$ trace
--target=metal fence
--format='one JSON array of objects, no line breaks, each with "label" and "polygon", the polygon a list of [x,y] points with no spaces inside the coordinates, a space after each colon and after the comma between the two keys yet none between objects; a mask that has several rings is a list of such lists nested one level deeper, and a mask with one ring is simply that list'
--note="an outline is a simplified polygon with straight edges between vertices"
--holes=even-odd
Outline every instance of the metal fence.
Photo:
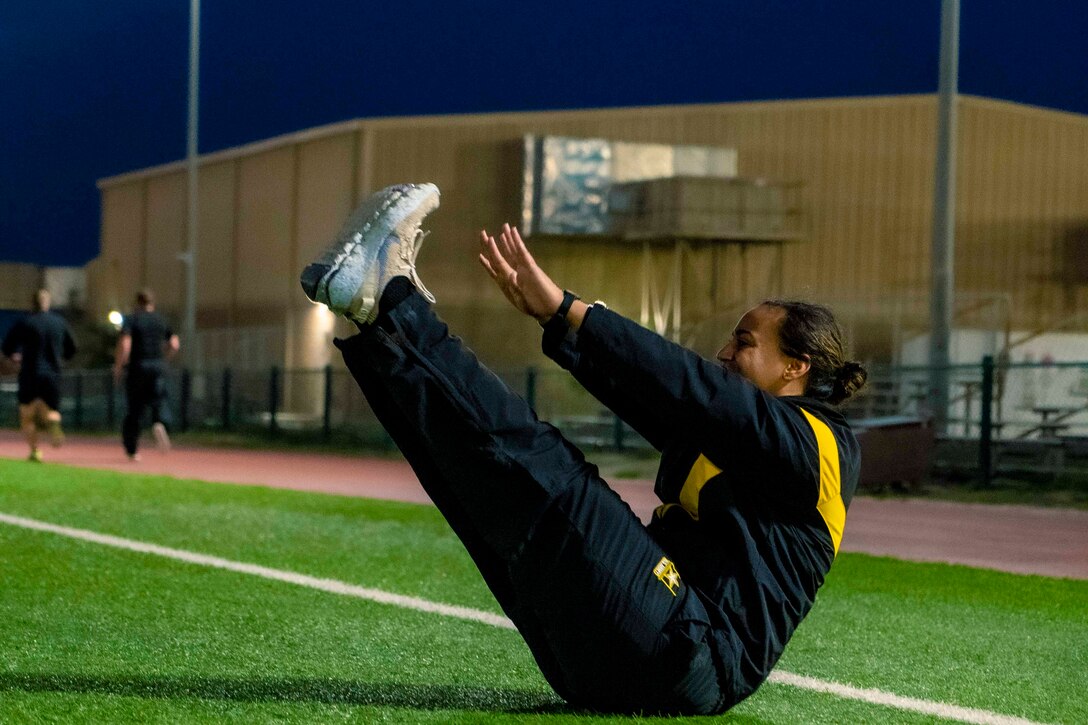
[{"label": "metal fence", "polygon": [[[1028,467],[1059,471],[1071,460],[1088,456],[1088,362],[1000,363],[986,358],[977,364],[948,367],[948,404],[942,428],[934,431],[939,441],[960,452],[949,456],[987,476],[1019,455]],[[202,372],[174,369],[169,375],[170,404],[176,430],[222,430],[390,445],[389,440],[347,370],[328,367],[316,369],[226,369]],[[496,370],[496,374],[534,407],[541,419],[553,423],[579,444],[612,449],[643,449],[649,445],[580,387],[573,378],[560,369],[517,368]],[[884,420],[940,420],[931,406],[930,367],[871,367],[867,389],[843,407],[848,418],[866,426]],[[95,431],[118,430],[125,410],[123,386],[114,384],[110,369],[68,370],[62,380],[62,412],[68,429]],[[17,426],[16,383],[14,377],[0,378],[0,425]]]},{"label": "metal fence", "polygon": [[[315,369],[233,369],[199,372],[175,368],[168,372],[168,405],[175,430],[227,431],[312,440],[355,442],[385,447],[392,444],[349,372],[329,366]],[[647,442],[600,405],[562,370],[542,371],[535,368],[496,370],[497,375],[535,408],[540,418],[553,423],[582,445],[620,449],[649,448]],[[123,383],[115,383],[110,369],[67,369],[61,380],[61,409],[66,429],[76,431],[119,431],[126,409]],[[18,426],[16,377],[0,377],[0,426]]]},{"label": "metal fence", "polygon": [[[1077,468],[1088,469],[1088,362],[998,362],[987,356],[977,364],[948,367],[948,405],[943,422],[934,430],[938,443],[935,463],[946,468],[960,468],[987,483],[997,475],[1014,478],[1038,474],[1054,477]],[[932,367],[877,367],[871,370],[867,389],[844,408],[847,416],[857,421],[907,418],[926,421],[941,420],[929,402],[934,399],[930,386]]]},{"label": "metal fence", "polygon": [[[947,437],[978,438],[981,434],[983,401],[990,400],[992,436],[999,439],[1026,439],[1056,436],[1088,436],[1088,362],[1014,363],[998,363],[985,359],[977,364],[947,367],[949,380],[947,424],[943,433]],[[864,392],[844,407],[848,417],[857,418],[904,415],[932,418],[935,413],[930,406],[930,367],[876,367],[870,370],[869,381]],[[985,380],[987,364],[993,378]]]}]

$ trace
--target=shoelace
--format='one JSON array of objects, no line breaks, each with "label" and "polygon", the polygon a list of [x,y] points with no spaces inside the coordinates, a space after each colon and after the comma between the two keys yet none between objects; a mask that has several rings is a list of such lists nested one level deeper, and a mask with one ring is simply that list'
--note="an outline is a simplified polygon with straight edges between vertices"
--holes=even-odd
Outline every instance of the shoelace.
[{"label": "shoelace", "polygon": [[416,263],[423,240],[430,232],[417,229],[411,246],[413,250],[409,253],[404,244],[400,247],[404,251],[402,255],[403,260],[409,269],[409,278],[413,283],[419,292],[432,304],[436,302],[434,295],[424,286],[416,270]]}]

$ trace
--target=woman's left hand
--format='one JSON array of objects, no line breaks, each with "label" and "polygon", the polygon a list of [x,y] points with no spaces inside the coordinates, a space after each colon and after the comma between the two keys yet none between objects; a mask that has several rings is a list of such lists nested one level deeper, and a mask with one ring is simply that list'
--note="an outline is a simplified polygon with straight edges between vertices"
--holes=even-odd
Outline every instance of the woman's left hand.
[{"label": "woman's left hand", "polygon": [[521,312],[544,322],[556,312],[563,298],[563,291],[536,263],[526,247],[517,229],[505,223],[498,241],[485,230],[481,231],[481,252],[478,258],[486,271],[513,306]]}]

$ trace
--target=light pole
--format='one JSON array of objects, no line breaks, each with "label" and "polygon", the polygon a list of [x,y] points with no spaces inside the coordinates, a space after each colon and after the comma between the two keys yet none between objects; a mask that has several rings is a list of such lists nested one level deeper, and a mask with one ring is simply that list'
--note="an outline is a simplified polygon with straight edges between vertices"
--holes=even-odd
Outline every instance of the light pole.
[{"label": "light pole", "polygon": [[931,262],[932,277],[931,284],[929,364],[930,368],[929,395],[937,431],[943,433],[948,419],[950,347],[954,301],[954,287],[956,154],[958,79],[959,0],[942,0],[938,108]]},{"label": "light pole", "polygon": [[200,48],[200,0],[190,0],[190,28],[187,143],[187,155],[186,159],[188,187],[187,202],[187,240],[186,251],[181,257],[186,268],[186,289],[185,312],[183,329],[185,346],[189,353],[190,367],[198,367],[201,363],[199,344],[196,329],[196,308],[198,231],[198,159],[199,52]]}]

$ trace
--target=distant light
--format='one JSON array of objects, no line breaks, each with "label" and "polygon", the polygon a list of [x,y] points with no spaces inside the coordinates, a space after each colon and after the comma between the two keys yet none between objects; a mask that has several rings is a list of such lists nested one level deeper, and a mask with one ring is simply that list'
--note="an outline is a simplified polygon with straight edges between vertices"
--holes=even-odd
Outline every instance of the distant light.
[{"label": "distant light", "polygon": [[118,328],[122,326],[123,321],[123,317],[122,313],[116,310],[111,310],[108,315],[108,319],[111,324]]}]

